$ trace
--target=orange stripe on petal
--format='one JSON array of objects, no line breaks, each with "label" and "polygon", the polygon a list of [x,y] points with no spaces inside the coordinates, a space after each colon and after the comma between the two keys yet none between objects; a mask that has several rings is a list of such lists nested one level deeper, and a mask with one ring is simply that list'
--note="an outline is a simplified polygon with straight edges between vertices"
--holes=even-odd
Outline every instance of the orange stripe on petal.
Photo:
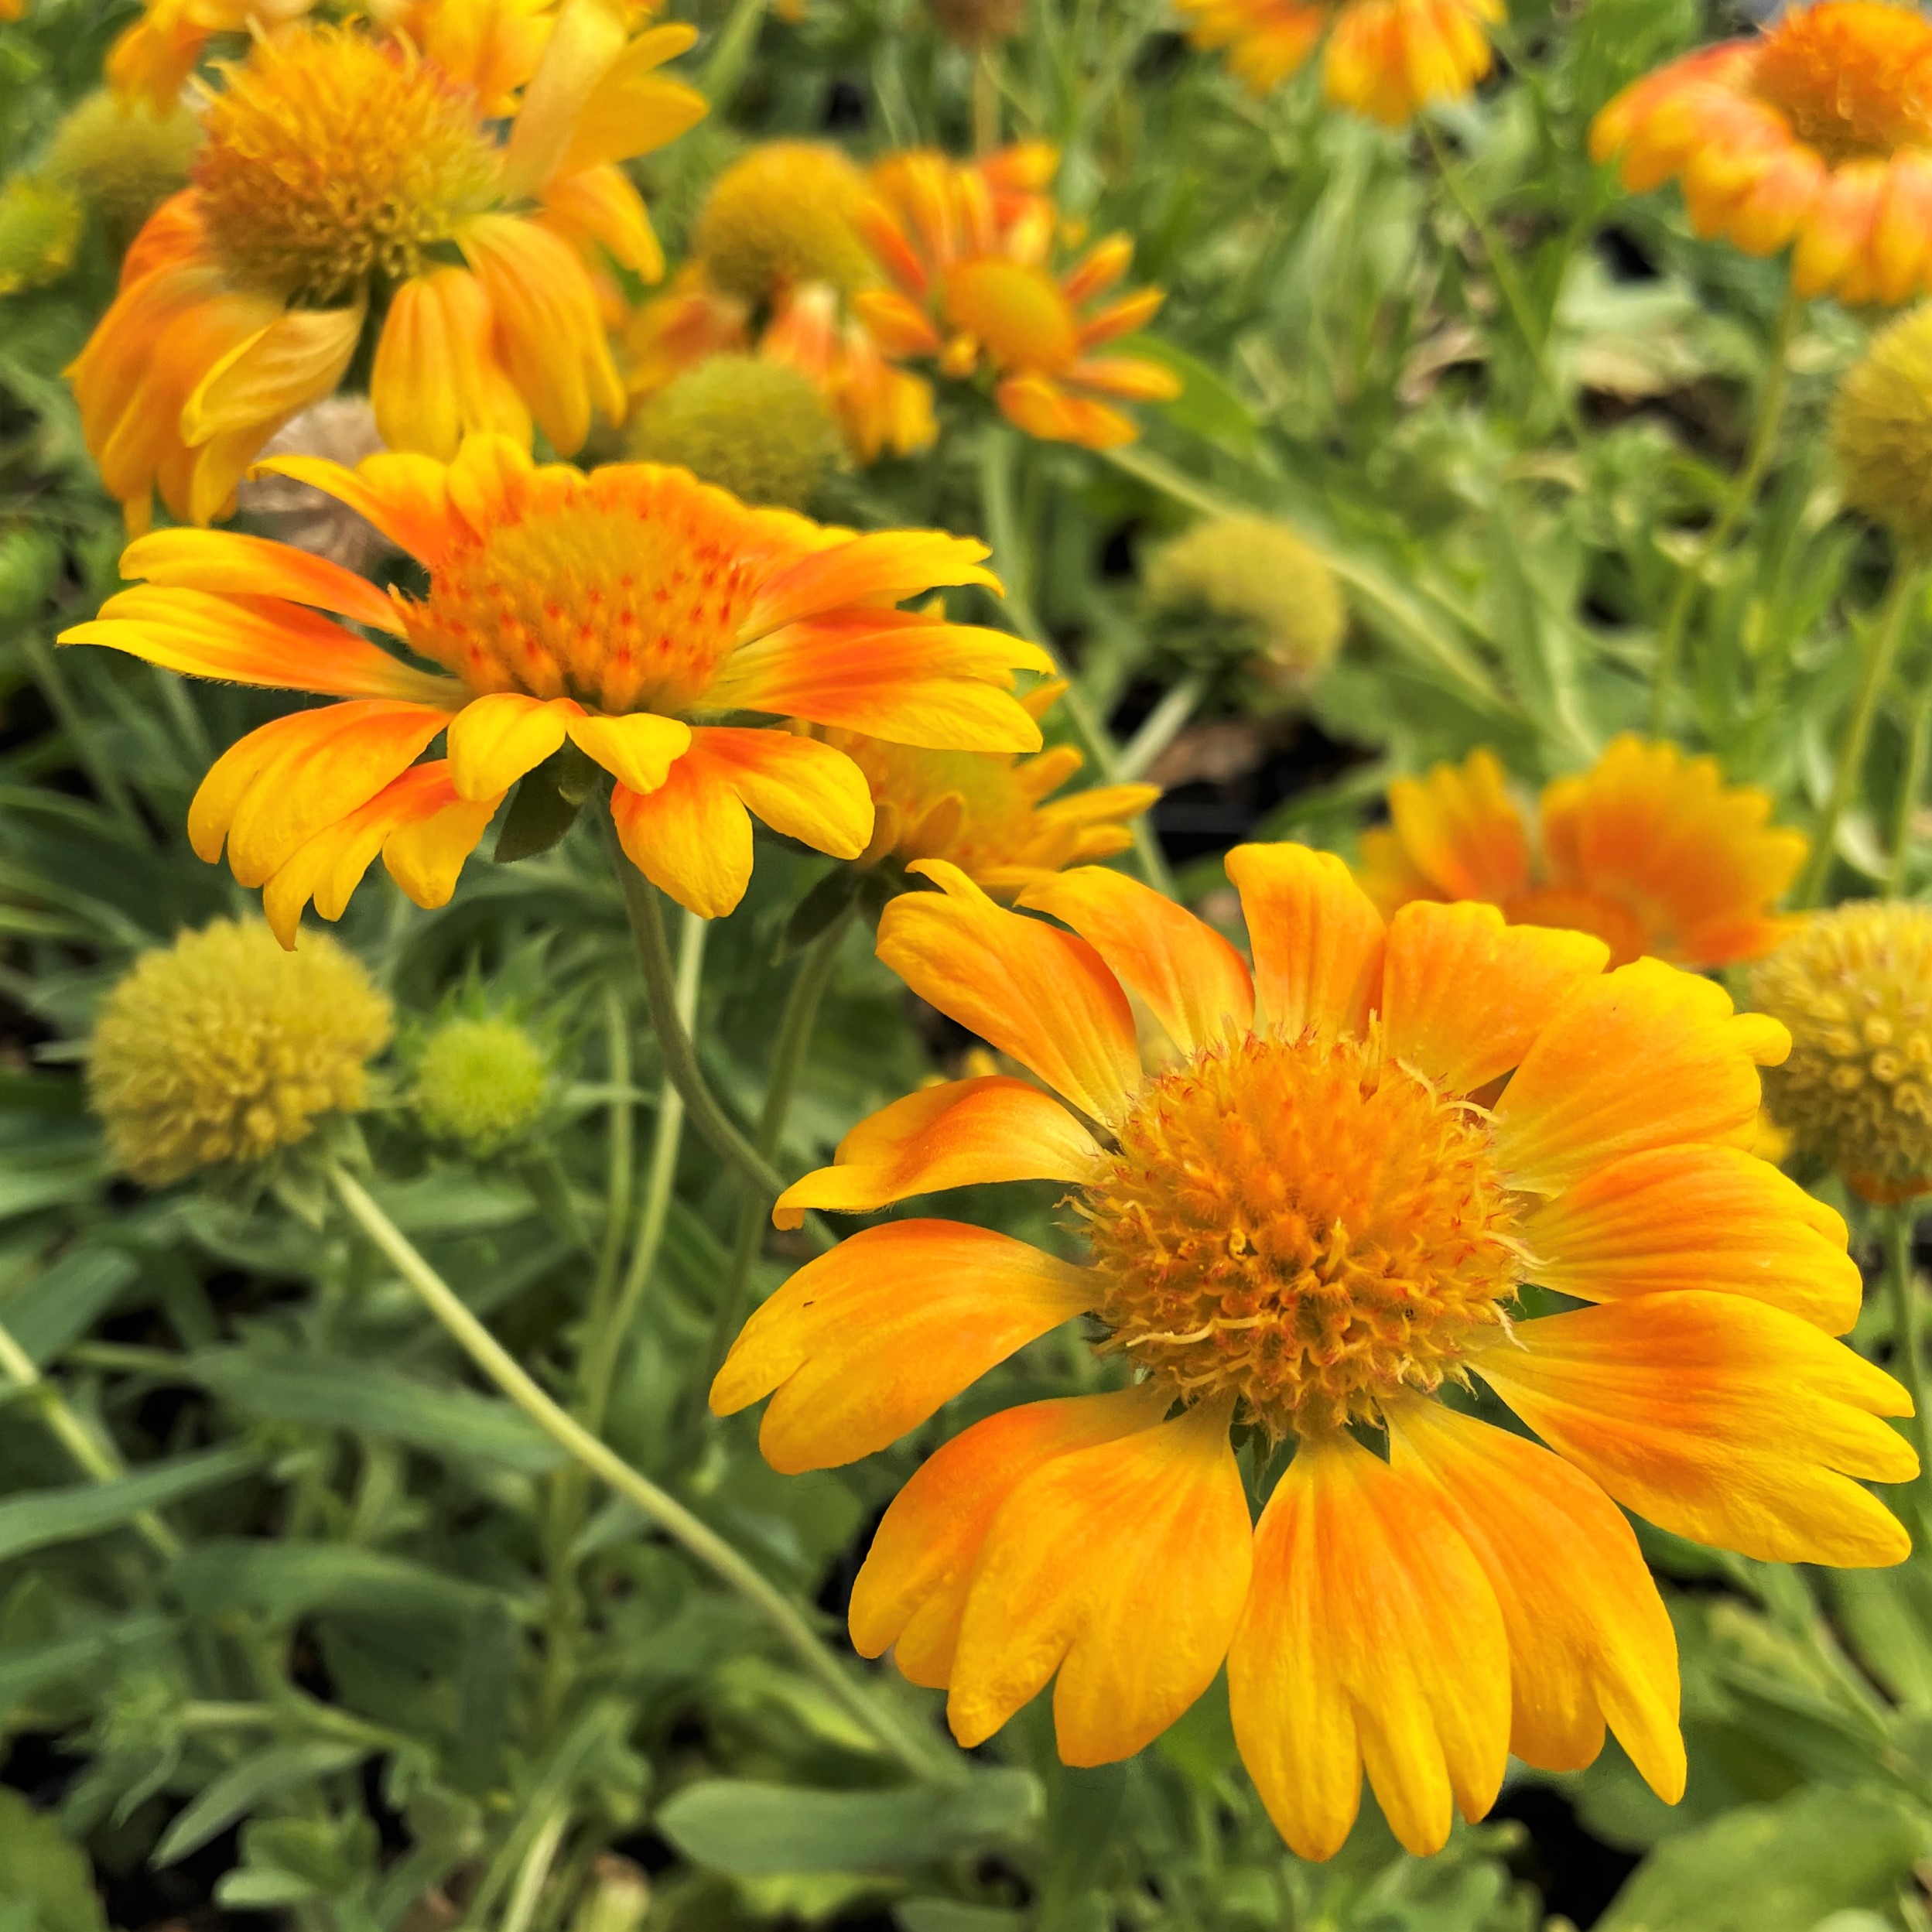
[{"label": "orange stripe on petal", "polygon": [[390,834],[382,846],[385,867],[404,893],[419,907],[433,910],[449,902],[463,867],[480,842],[501,800],[470,801],[460,798],[439,775],[439,795],[431,809]]},{"label": "orange stripe on petal", "polygon": [[775,576],[764,585],[740,624],[738,635],[747,641],[768,635],[784,626],[859,604],[890,605],[939,586],[978,583],[998,591],[1000,580],[983,565],[988,548],[981,542],[937,531],[889,531],[860,536],[812,552]]},{"label": "orange stripe on petal", "polygon": [[1845,1221],[1763,1159],[1735,1147],[1696,1144],[1653,1149],[1597,1170],[1526,1218],[1518,1234],[1538,1260],[1534,1277],[1547,1287],[1591,1301],[1618,1301],[1653,1294],[1701,1290],[1743,1295],[1786,1310],[1835,1335],[1848,1332],[1857,1319],[1863,1290],[1859,1269],[1847,1253]]},{"label": "orange stripe on petal", "polygon": [[971,1578],[950,1675],[948,1719],[956,1739],[970,1747],[993,1733],[1058,1671],[1053,1711],[1060,1759],[1075,1766],[1116,1762],[1142,1749],[1184,1714],[1212,1681],[1225,1655],[1250,1584],[1253,1532],[1240,1472],[1227,1439],[1232,1401],[1204,1404],[1175,1421],[1052,1460],[1020,1482],[995,1515]]},{"label": "orange stripe on petal", "polygon": [[1096,1284],[1082,1271],[1008,1236],[949,1222],[915,1219],[860,1232],[802,1268],[747,1321],[710,1391],[714,1413],[731,1414],[771,1394],[759,1440],[768,1462],[784,1473],[842,1465],[889,1445],[1020,1347],[1093,1306]]},{"label": "orange stripe on petal", "polygon": [[1090,1116],[1103,1122],[1117,1118],[1141,1082],[1141,1069],[1130,1005],[1098,953],[1085,939],[997,906],[958,868],[942,860],[917,861],[909,870],[934,880],[942,892],[904,894],[887,907],[879,925],[878,956],[922,997],[1029,1069]]},{"label": "orange stripe on petal", "polygon": [[1522,819],[1509,798],[1504,773],[1493,753],[1479,749],[1460,768],[1445,764],[1434,768],[1423,780],[1399,780],[1389,788],[1389,803],[1394,827],[1406,850],[1421,870],[1448,897],[1502,903],[1528,886],[1529,847]]},{"label": "orange stripe on petal", "polygon": [[1329,1033],[1363,1034],[1380,990],[1385,932],[1381,918],[1339,859],[1298,845],[1244,845],[1229,853],[1225,867],[1241,898],[1253,956],[1259,1020],[1270,1031],[1291,1039],[1311,1027]]},{"label": "orange stripe on petal", "polygon": [[1253,1584],[1228,1659],[1230,1706],[1240,1752],[1275,1824],[1299,1856],[1323,1860],[1339,1850],[1355,1822],[1364,1766],[1392,1831],[1411,1853],[1428,1856],[1448,1840],[1453,1800],[1472,1819],[1493,1803],[1506,1763],[1510,1719],[1509,1649],[1495,1592],[1432,1484],[1383,1462],[1343,1433],[1305,1437],[1257,1527]]},{"label": "orange stripe on petal", "polygon": [[808,1209],[864,1214],[915,1195],[970,1185],[1042,1179],[1079,1182],[1090,1178],[1103,1151],[1085,1128],[1052,1096],[1017,1079],[994,1075],[922,1089],[874,1113],[841,1140],[833,1165],[805,1176],[781,1195],[773,1211],[775,1226],[798,1227]]},{"label": "orange stripe on petal", "polygon": [[1511,1341],[1483,1349],[1472,1366],[1553,1448],[1585,1471],[1616,1499],[1676,1534],[1767,1561],[1875,1566],[1903,1561],[1911,1547],[1906,1530],[1853,1477],[1896,1483],[1910,1479],[1919,1466],[1910,1444],[1878,1417],[1910,1413],[1910,1398],[1889,1376],[1795,1315],[1730,1294],[1653,1294],[1517,1324]]},{"label": "orange stripe on petal", "polygon": [[276,598],[323,609],[397,635],[403,628],[388,595],[372,583],[327,559],[282,542],[232,532],[176,527],[135,539],[122,552],[119,568],[124,579],[145,580],[158,587]]},{"label": "orange stripe on petal", "polygon": [[855,859],[864,850],[873,832],[874,808],[867,781],[854,761],[831,745],[783,731],[730,727],[698,727],[692,732],[692,753],[734,792],[754,816],[778,833],[839,859]]}]

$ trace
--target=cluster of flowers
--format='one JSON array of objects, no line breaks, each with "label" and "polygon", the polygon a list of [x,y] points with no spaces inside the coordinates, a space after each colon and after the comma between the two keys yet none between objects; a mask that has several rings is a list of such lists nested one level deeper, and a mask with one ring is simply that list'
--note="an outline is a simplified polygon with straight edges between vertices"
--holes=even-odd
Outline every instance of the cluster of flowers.
[{"label": "cluster of flowers", "polygon": [[[995,1414],[934,1455],[887,1512],[853,1596],[853,1643],[947,1694],[956,1735],[977,1743],[1051,1680],[1062,1756],[1092,1765],[1141,1749],[1226,1670],[1240,1750],[1287,1842],[1323,1858],[1347,1835],[1365,1770],[1401,1841],[1424,1853],[1494,1800],[1509,1754],[1558,1770],[1590,1762],[1609,1726],[1665,1799],[1684,1781],[1672,1629],[1619,1503],[1681,1534],[1775,1561],[1895,1563],[1910,1540],[1863,1484],[1910,1477],[1905,1390],[1843,1345],[1861,1294],[1844,1222],[1759,1157],[1761,1066],[1783,1115],[1875,1200],[1932,1187],[1932,917],[1866,906],[1797,927],[1775,913],[1806,846],[1707,761],[1633,737],[1545,792],[1533,829],[1487,753],[1396,786],[1360,870],[1292,844],[1232,853],[1248,952],[1154,890],[1086,862],[1123,849],[1147,788],[1108,786],[1047,803],[1078,761],[1041,746],[1058,669],[1039,645],[908,602],[952,586],[997,590],[981,543],[933,530],[853,534],[679,468],[716,422],[679,384],[778,369],[808,385],[858,463],[916,454],[938,433],[936,381],[1037,436],[1104,447],[1135,435],[1126,405],[1173,393],[1169,367],[1130,342],[1160,298],[1120,293],[1132,242],[1069,246],[1048,149],[890,155],[866,173],[823,147],[759,149],[718,182],[669,292],[633,306],[665,266],[624,162],[689,128],[705,104],[662,70],[690,32],[633,25],[620,0],[421,0],[337,26],[239,0],[157,0],[116,52],[116,84],[165,104],[219,29],[252,24],[256,39],[207,87],[193,171],[128,248],[118,295],[72,374],[90,443],[132,528],[123,591],[70,635],[195,675],[335,698],[255,730],[214,764],[189,815],[195,850],[228,863],[289,947],[306,908],[337,918],[376,856],[418,904],[440,904],[510,791],[559,756],[602,768],[621,851],[655,886],[707,918],[733,911],[753,867],[751,816],[836,859],[911,875],[880,920],[879,956],[1014,1068],[920,1089],[862,1123],[774,1212],[865,1213],[944,1188],[1027,1179],[1064,1185],[1086,1237],[1083,1266],[959,1222],[891,1219],[812,1261],[750,1320],[710,1393],[721,1414],[768,1398],[760,1441],[781,1471],[842,1464],[897,1441],[1016,1349],[1075,1317],[1133,1370],[1127,1387]],[[1639,186],[1681,172],[1698,225],[1765,252],[1794,243],[1799,286],[1893,301],[1932,282],[1932,26],[1869,0],[1828,0],[1641,83],[1602,117],[1597,145]],[[355,1093],[388,1019],[372,1000],[289,980],[297,1006],[328,999],[327,1036],[279,1038],[269,1000],[244,1069],[200,1082],[186,1131],[154,1041],[213,971],[267,987],[279,957],[225,939],[136,975],[97,1042],[96,1093],[158,1178],[287,1143]],[[1466,90],[1488,67],[1489,0],[1198,0],[1198,36],[1265,87],[1324,47],[1329,96],[1390,121]],[[382,450],[355,465],[285,453],[261,466],[344,504],[422,570],[409,594],[306,550],[214,528],[276,433],[337,389],[364,354]],[[576,468],[595,416],[634,413],[645,460]],[[1440,1399],[1481,1385],[1547,1446]],[[1705,970],[1765,959],[1747,1014]],[[1841,439],[1880,441],[1898,414],[1882,386]],[[1291,1442],[1294,1455],[1253,1522],[1246,1486]],[[1530,1283],[1581,1305],[1525,1318]],[[180,527],[147,530],[156,492]]]}]

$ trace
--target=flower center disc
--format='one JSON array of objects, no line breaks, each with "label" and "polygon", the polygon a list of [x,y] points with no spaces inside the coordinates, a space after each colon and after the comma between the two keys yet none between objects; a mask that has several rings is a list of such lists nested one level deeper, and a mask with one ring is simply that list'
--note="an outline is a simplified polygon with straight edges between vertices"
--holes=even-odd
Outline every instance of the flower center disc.
[{"label": "flower center disc", "polygon": [[946,313],[956,327],[980,340],[996,364],[1056,372],[1072,364],[1079,355],[1077,328],[1065,296],[1051,277],[1037,268],[994,256],[969,260],[952,268],[945,280]]},{"label": "flower center disc", "polygon": [[737,626],[751,602],[763,552],[754,516],[723,494],[698,487],[684,472],[621,465],[588,476],[558,469],[535,473],[470,541],[459,541],[436,568],[427,599],[405,610],[410,644],[481,692],[517,691],[545,699],[567,696],[607,713],[682,711],[696,704],[735,645]]},{"label": "flower center disc", "polygon": [[1932,25],[1913,11],[1879,0],[1836,0],[1836,3],[1791,11],[1766,34],[1760,45],[1752,84],[1758,95],[1785,113],[1797,135],[1834,165],[1856,159],[1889,156],[1903,146],[1932,146]]},{"label": "flower center disc", "polygon": [[1404,1389],[1432,1390],[1451,1373],[1476,1331],[1499,1325],[1523,1273],[1512,1202],[1496,1169],[1482,1120],[1382,1053],[1378,1041],[1305,1037],[1297,1041],[1256,1039],[1202,1053],[1152,1082],[1120,1130],[1121,1152],[1082,1203],[1095,1260],[1110,1282],[1102,1313],[1116,1345],[1187,1399],[1236,1393],[1244,1415],[1275,1436],[1379,1418],[1380,1401]]},{"label": "flower center disc", "polygon": [[400,46],[378,47],[347,33],[319,28],[258,44],[208,107],[195,180],[210,237],[238,276],[292,299],[320,304],[341,300],[373,275],[397,282],[420,271],[429,248],[449,240],[463,217],[490,205],[499,167],[497,151],[480,131],[474,101]]}]

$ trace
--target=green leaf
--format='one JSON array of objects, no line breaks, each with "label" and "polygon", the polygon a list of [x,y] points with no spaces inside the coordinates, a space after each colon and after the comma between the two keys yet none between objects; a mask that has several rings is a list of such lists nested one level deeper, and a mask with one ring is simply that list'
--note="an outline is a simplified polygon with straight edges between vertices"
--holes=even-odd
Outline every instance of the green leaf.
[{"label": "green leaf", "polygon": [[169,1634],[175,1627],[173,1619],[150,1616],[132,1617],[99,1630],[40,1646],[0,1652],[0,1717],[4,1717],[40,1691],[94,1670],[118,1650],[134,1649]]},{"label": "green leaf", "polygon": [[942,1897],[923,1897],[901,1900],[893,1906],[893,1917],[904,1932],[1018,1932],[1026,1923],[1025,1914],[1015,1910],[975,1905]]},{"label": "green leaf", "polygon": [[575,748],[566,747],[525,776],[518,784],[501,829],[493,856],[498,863],[514,863],[551,850],[568,833],[577,816],[585,795],[569,755]]},{"label": "green leaf", "polygon": [[1178,396],[1161,405],[1169,420],[1178,426],[1239,454],[1252,453],[1258,439],[1258,428],[1252,412],[1222,374],[1204,361],[1162,338],[1137,335],[1117,344],[1117,352],[1157,364],[1174,374],[1183,385]]},{"label": "green leaf", "polygon": [[367,1747],[338,1741],[274,1745],[247,1757],[218,1776],[177,1816],[155,1849],[151,1862],[162,1868],[189,1855],[255,1810],[262,1802],[289,1788],[348,1769],[368,1754]]},{"label": "green leaf", "polygon": [[1821,1918],[1834,1911],[1885,1903],[1932,1844],[1932,1817],[1889,1787],[1806,1788],[1776,1805],[1742,1807],[1665,1843],[1650,1855],[1598,1923],[1599,1932],[1811,1932]]},{"label": "green leaf", "polygon": [[978,1773],[963,1788],[946,1790],[918,1787],[887,1790],[823,1791],[748,1780],[702,1780],[681,1790],[658,1812],[657,1827],[676,1848],[695,1862],[735,1876],[755,1877],[785,1873],[867,1871],[915,1864],[967,1850],[1025,1827],[1039,1816],[1042,1800],[1038,1782],[1022,1771],[1000,1770]]},{"label": "green leaf", "polygon": [[107,1922],[94,1889],[91,1862],[84,1852],[67,1840],[52,1817],[36,1811],[23,1796],[0,1787],[0,1918],[15,1907],[15,1917],[33,1932],[106,1932]]},{"label": "green leaf", "polygon": [[0,1562],[50,1545],[91,1536],[120,1527],[144,1511],[155,1510],[237,1479],[257,1469],[260,1459],[252,1450],[232,1446],[157,1463],[104,1485],[84,1484],[36,1492],[0,1502]]},{"label": "green leaf", "polygon": [[36,1366],[44,1366],[93,1325],[138,1271],[135,1260],[123,1250],[98,1245],[78,1246],[60,1257],[27,1285],[0,1303],[0,1320]]},{"label": "green leaf", "polygon": [[394,1555],[341,1544],[214,1538],[186,1551],[172,1572],[175,1589],[190,1614],[212,1616],[236,1611],[252,1611],[277,1621],[330,1612],[452,1621],[467,1620],[501,1601],[495,1592]]}]

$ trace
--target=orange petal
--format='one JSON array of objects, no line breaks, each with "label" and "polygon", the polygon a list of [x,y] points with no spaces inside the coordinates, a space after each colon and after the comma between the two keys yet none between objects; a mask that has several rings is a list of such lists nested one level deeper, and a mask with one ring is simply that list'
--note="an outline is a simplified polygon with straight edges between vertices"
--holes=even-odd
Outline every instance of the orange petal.
[{"label": "orange petal", "polygon": [[995,388],[995,401],[1002,414],[1026,433],[1042,440],[1066,442],[1093,449],[1119,448],[1138,439],[1139,428],[1130,417],[1107,405],[1070,394],[1056,379],[1035,371],[1026,371],[1004,378]]},{"label": "orange petal", "polygon": [[1255,985],[1261,1024],[1277,1034],[1293,1038],[1310,1028],[1330,1033],[1365,1034],[1369,1010],[1379,998],[1385,934],[1381,918],[1339,858],[1298,845],[1243,845],[1227,854],[1226,872],[1240,895],[1255,966]]},{"label": "orange petal", "polygon": [[1027,891],[1017,903],[1061,920],[1092,944],[1122,984],[1145,1000],[1176,1045],[1188,1054],[1222,1039],[1248,1032],[1253,1018],[1253,990],[1247,966],[1226,941],[1193,915],[1154,890],[1117,872],[1086,867],[1061,874]]},{"label": "orange petal", "polygon": [[1414,902],[1397,910],[1388,928],[1380,1004],[1388,1051],[1457,1094],[1472,1092],[1517,1065],[1568,995],[1602,972],[1610,949],[1595,937],[1530,926],[1506,926],[1499,910],[1486,904]]},{"label": "orange petal", "polygon": [[711,1387],[713,1412],[731,1414],[771,1394],[759,1440],[768,1462],[785,1474],[843,1465],[889,1445],[1017,1349],[1093,1305],[1096,1284],[1083,1271],[1008,1236],[948,1221],[910,1220],[860,1232],[802,1267],[748,1320]]},{"label": "orange petal", "polygon": [[662,786],[672,766],[694,747],[694,733],[683,721],[645,711],[614,716],[590,716],[580,712],[566,719],[570,739],[589,757],[611,773],[620,785],[632,793],[647,794]]},{"label": "orange petal", "polygon": [[318,489],[354,510],[402,549],[432,569],[444,560],[453,534],[446,465],[426,456],[385,452],[366,459],[353,470],[323,458],[291,456],[267,458],[255,466],[257,472],[283,475]]},{"label": "orange petal", "polygon": [[1480,748],[1461,765],[1438,764],[1421,780],[1399,780],[1389,788],[1389,803],[1394,829],[1412,860],[1431,881],[1451,898],[1475,898],[1501,904],[1529,884],[1528,843],[1522,819],[1509,798],[1504,772],[1493,753]]},{"label": "orange petal", "polygon": [[150,533],[134,541],[123,551],[119,567],[124,579],[144,580],[159,588],[186,588],[215,593],[276,598],[336,613],[372,627],[400,635],[404,629],[389,596],[370,582],[324,558],[287,544],[233,532],[177,528]]},{"label": "orange petal", "polygon": [[1589,1479],[1534,1443],[1419,1397],[1386,1405],[1393,1467],[1399,1476],[1417,1471],[1438,1486],[1450,1517],[1476,1555],[1498,1598],[1510,1646],[1512,1685],[1511,1751],[1544,1770],[1580,1770],[1599,1755],[1606,1718],[1643,1775],[1667,1804],[1678,1801],[1685,1785],[1685,1756],[1677,1722],[1679,1695],[1674,1632],[1626,1520]]},{"label": "orange petal", "polygon": [[740,625],[738,635],[746,641],[765,636],[790,624],[858,604],[892,604],[939,586],[978,583],[998,592],[999,580],[983,566],[988,548],[979,540],[932,530],[874,532],[813,551],[781,571],[764,584]]},{"label": "orange petal", "polygon": [[1652,1149],[1597,1170],[1528,1216],[1518,1230],[1523,1243],[1538,1259],[1534,1277],[1547,1287],[1590,1301],[1614,1301],[1660,1293],[1701,1290],[1742,1295],[1786,1310],[1835,1335],[1848,1332],[1858,1318],[1863,1289],[1859,1269],[1847,1253],[1845,1221],[1761,1158],[1735,1147],[1695,1144]]},{"label": "orange petal", "polygon": [[665,270],[664,256],[644,202],[628,177],[615,166],[590,166],[553,180],[543,192],[546,223],[569,239],[588,262],[595,262],[597,249],[602,247],[622,267],[648,284],[661,281]]},{"label": "orange petal", "polygon": [[1140,1751],[1186,1711],[1212,1681],[1225,1656],[1250,1583],[1253,1534],[1243,1480],[1228,1440],[1232,1402],[1203,1403],[1172,1421],[1058,1458],[1024,1478],[997,1510],[972,1574],[951,1671],[947,1718],[956,1739],[968,1748],[986,1739],[1058,1673],[1053,1710],[1061,1761],[1077,1766],[1114,1762]]},{"label": "orange petal", "polygon": [[647,878],[686,909],[706,918],[723,917],[737,908],[750,881],[754,858],[751,819],[733,789],[704,763],[688,755],[672,764],[662,785],[641,795],[619,785],[613,792],[611,810],[623,850]]},{"label": "orange petal", "polygon": [[403,282],[393,295],[377,347],[371,380],[371,398],[383,440],[394,450],[420,451],[446,462],[455,456],[466,433],[502,433],[527,443],[531,436],[530,412],[498,360],[494,344],[494,317],[480,284],[467,269],[446,265]]},{"label": "orange petal", "polygon": [[449,902],[463,866],[477,846],[501,800],[497,798],[474,802],[461,798],[444,778],[439,795],[415,816],[386,836],[382,850],[385,867],[407,897],[419,907],[433,910]]},{"label": "orange petal", "polygon": [[833,1165],[809,1174],[787,1189],[774,1207],[773,1222],[781,1228],[801,1226],[807,1209],[863,1214],[918,1194],[970,1185],[1041,1179],[1079,1182],[1090,1178],[1103,1153],[1088,1131],[1053,1097],[1019,1080],[994,1075],[921,1089],[873,1114],[839,1142]]},{"label": "orange petal", "polygon": [[1757,1065],[1780,1062],[1789,1051],[1790,1037],[1781,1024],[1761,1014],[1734,1015],[1730,997],[1718,985],[1646,958],[1585,983],[1561,1007],[1525,1055],[1496,1110],[1496,1152],[1513,1186],[1552,1194],[1609,1161],[1653,1147],[1700,1140],[1745,1147],[1753,1134],[1761,1099]]},{"label": "orange petal", "polygon": [[1732,1294],[1680,1293],[1650,1295],[1517,1324],[1511,1340],[1482,1349],[1472,1366],[1551,1447],[1585,1471],[1616,1499],[1675,1533],[1765,1560],[1860,1566],[1900,1563],[1910,1554],[1910,1539],[1897,1520],[1853,1478],[1893,1482],[1910,1480],[1919,1465],[1910,1445],[1878,1417],[1910,1414],[1910,1397],[1890,1376],[1797,1316]]},{"label": "orange petal", "polygon": [[508,787],[562,747],[573,716],[581,716],[581,707],[570,699],[542,700],[518,692],[498,692],[474,698],[449,723],[447,752],[450,780],[458,796],[475,802],[501,798]]},{"label": "orange petal", "polygon": [[1493,1803],[1506,1763],[1510,1723],[1510,1654],[1495,1592],[1435,1488],[1414,1472],[1386,1465],[1343,1433],[1305,1437],[1257,1525],[1253,1585],[1228,1658],[1230,1705],[1237,1746],[1272,1819],[1298,1856],[1324,1860],[1340,1848],[1356,1817],[1363,1765],[1393,1832],[1411,1853],[1428,1856],[1447,1841],[1453,1801],[1472,1820]]},{"label": "orange petal", "polygon": [[854,859],[863,851],[872,834],[874,809],[868,785],[861,771],[846,754],[821,741],[781,730],[699,727],[692,732],[692,752],[730,787],[753,815],[780,833],[839,859]]},{"label": "orange petal", "polygon": [[853,1588],[850,1613],[851,1640],[859,1654],[874,1658],[892,1646],[898,1669],[911,1682],[943,1689],[949,1679],[973,1568],[1000,1507],[1023,1479],[1060,1457],[1152,1428],[1170,1406],[1167,1395],[1144,1383],[1119,1393],[1041,1401],[1001,1411],[965,1431],[924,1462],[886,1511]]},{"label": "orange petal", "polygon": [[903,894],[887,906],[880,921],[877,956],[925,1000],[1030,1069],[1092,1118],[1105,1122],[1117,1118],[1140,1083],[1141,1069],[1132,1012],[1126,996],[1096,951],[1085,939],[998,906],[954,865],[928,859],[908,868],[935,881],[942,891]]}]

